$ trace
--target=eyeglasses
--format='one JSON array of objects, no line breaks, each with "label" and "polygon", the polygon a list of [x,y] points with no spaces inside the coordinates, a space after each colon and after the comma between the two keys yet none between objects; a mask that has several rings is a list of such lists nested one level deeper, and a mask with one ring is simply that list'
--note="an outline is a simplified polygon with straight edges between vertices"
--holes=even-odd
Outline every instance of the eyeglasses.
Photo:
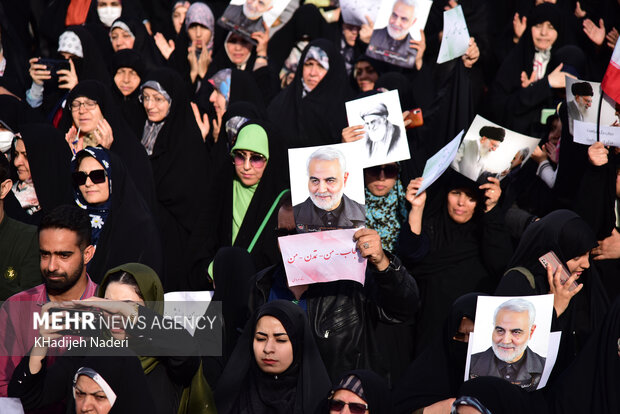
[{"label": "eyeglasses", "polygon": [[98,170],[93,170],[88,173],[81,171],[77,171],[72,173],[72,177],[73,181],[76,186],[80,186],[85,185],[87,178],[90,178],[93,184],[100,184],[105,182],[106,176],[105,170],[101,169],[96,169]]},{"label": "eyeglasses", "polygon": [[157,96],[151,96],[142,94],[138,96],[140,103],[147,103],[152,101],[153,102],[157,105],[161,104],[168,101],[165,98]]},{"label": "eyeglasses", "polygon": [[97,106],[97,102],[95,101],[90,100],[81,102],[79,101],[75,101],[75,100],[70,104],[71,111],[79,111],[80,107],[85,106],[83,107],[87,110],[92,110]]},{"label": "eyeglasses", "polygon": [[369,408],[367,404],[351,402],[348,403],[340,400],[330,399],[328,402],[328,407],[330,411],[335,411],[339,412],[343,410],[346,404],[349,408],[349,411],[353,414],[364,414]]},{"label": "eyeglasses", "polygon": [[397,177],[399,172],[398,166],[394,165],[382,165],[380,166],[375,166],[365,169],[365,172],[369,175],[373,177],[380,177],[382,171],[383,171],[385,178],[392,179]]},{"label": "eyeglasses", "polygon": [[245,164],[247,158],[249,158],[250,163],[252,167],[257,168],[261,168],[265,165],[266,159],[263,155],[259,154],[252,154],[247,157],[241,152],[235,151],[232,155],[233,159],[233,163],[238,166]]}]

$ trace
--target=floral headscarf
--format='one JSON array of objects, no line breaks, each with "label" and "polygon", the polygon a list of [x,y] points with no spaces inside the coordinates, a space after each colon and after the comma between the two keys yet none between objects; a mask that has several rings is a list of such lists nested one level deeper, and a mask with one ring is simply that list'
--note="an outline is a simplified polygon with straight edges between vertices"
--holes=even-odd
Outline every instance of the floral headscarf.
[{"label": "floral headscarf", "polygon": [[401,226],[407,216],[405,192],[399,178],[395,185],[386,196],[374,196],[366,186],[365,190],[366,224],[368,228],[376,230],[379,234],[384,248],[389,251],[394,251],[396,246]]}]

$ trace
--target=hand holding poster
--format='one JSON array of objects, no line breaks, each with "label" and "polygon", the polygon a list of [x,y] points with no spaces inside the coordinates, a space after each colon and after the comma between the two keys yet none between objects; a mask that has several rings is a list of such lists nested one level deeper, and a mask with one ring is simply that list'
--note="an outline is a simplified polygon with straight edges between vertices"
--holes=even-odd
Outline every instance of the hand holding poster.
[{"label": "hand holding poster", "polygon": [[580,80],[566,77],[566,102],[569,121],[569,131],[573,136],[574,142],[592,146],[598,139],[606,145],[620,147],[620,104],[615,102],[608,96],[602,92],[601,83]]},{"label": "hand holding poster", "polygon": [[334,145],[289,149],[289,160],[292,204],[298,232],[307,232],[362,227],[365,222],[365,200],[362,161],[360,157],[359,147],[351,144],[336,144]]},{"label": "hand holding poster", "polygon": [[258,43],[250,36],[255,32],[265,32],[264,24],[270,27],[282,12],[290,0],[232,0],[222,16],[218,21],[219,25],[226,29],[237,33],[244,37],[253,44]]},{"label": "hand holding poster", "polygon": [[479,183],[487,183],[489,177],[502,179],[512,172],[517,170],[527,161],[540,140],[520,134],[502,127],[487,120],[478,114],[469,128],[453,162],[451,166],[454,170]]},{"label": "hand holding poster", "polygon": [[474,330],[469,339],[469,346],[464,379],[467,380],[481,376],[493,376],[503,378],[527,391],[532,391],[545,387],[547,379],[544,373],[549,371],[555,361],[559,342],[551,339],[551,322],[553,310],[553,294],[522,297],[499,297],[479,296],[476,311]]},{"label": "hand holding poster", "polygon": [[344,230],[337,230],[293,235],[279,238],[278,240],[289,286],[293,286],[329,282],[340,280],[352,280],[364,284],[367,261],[356,248],[356,244],[353,238],[354,233],[359,229],[346,229]]},{"label": "hand holding poster", "polygon": [[465,19],[461,5],[443,12],[443,34],[440,49],[436,63],[443,63],[466,54],[469,45],[469,38],[470,38]]},{"label": "hand holding poster", "polygon": [[398,91],[394,90],[347,102],[345,104],[349,126],[359,125],[364,126],[365,134],[361,141],[363,141],[363,168],[404,160],[410,158],[409,147],[406,135]]},{"label": "hand holding poster", "polygon": [[423,182],[416,193],[417,196],[424,191],[434,183],[445,171],[450,165],[456,156],[464,131],[461,131],[454,139],[430,158],[426,162],[423,173]]},{"label": "hand holding poster", "polygon": [[424,28],[433,2],[429,0],[383,0],[374,27],[373,33],[367,50],[366,55],[375,59],[399,66],[411,68],[414,66],[417,53],[416,49],[412,47],[412,41],[421,41],[421,32]]},{"label": "hand holding poster", "polygon": [[368,18],[372,22],[374,22],[381,6],[381,2],[373,0],[340,0],[339,4],[340,6],[344,23],[356,26],[361,26],[369,23]]}]

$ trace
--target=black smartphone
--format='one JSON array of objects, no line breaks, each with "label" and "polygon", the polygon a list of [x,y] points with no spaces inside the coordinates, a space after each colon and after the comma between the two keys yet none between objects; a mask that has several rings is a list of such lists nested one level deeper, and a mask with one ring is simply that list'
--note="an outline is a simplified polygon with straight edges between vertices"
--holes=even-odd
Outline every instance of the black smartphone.
[{"label": "black smartphone", "polygon": [[38,64],[42,64],[46,66],[47,70],[49,70],[52,78],[58,78],[58,70],[65,69],[70,71],[70,64],[68,60],[62,59],[39,58],[37,62]]}]

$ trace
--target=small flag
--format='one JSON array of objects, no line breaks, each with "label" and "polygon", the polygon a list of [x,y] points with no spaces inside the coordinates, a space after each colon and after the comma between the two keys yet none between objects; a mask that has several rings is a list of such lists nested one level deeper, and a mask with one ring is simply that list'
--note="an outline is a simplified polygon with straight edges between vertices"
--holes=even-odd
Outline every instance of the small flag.
[{"label": "small flag", "polygon": [[617,41],[611,59],[604,76],[601,85],[603,91],[616,102],[620,102],[620,41]]}]

